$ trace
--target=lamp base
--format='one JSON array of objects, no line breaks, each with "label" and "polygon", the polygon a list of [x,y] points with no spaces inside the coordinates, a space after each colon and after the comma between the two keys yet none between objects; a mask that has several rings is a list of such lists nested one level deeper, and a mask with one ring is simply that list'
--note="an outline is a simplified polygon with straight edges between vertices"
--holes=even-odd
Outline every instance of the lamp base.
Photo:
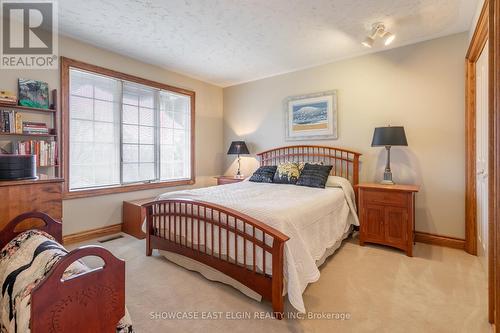
[{"label": "lamp base", "polygon": [[237,174],[233,177],[236,179],[244,179],[245,177],[245,176],[241,174]]},{"label": "lamp base", "polygon": [[391,171],[386,169],[386,171],[384,173],[384,178],[381,182],[381,184],[388,185],[393,185],[395,184],[393,180],[392,179],[392,173]]}]

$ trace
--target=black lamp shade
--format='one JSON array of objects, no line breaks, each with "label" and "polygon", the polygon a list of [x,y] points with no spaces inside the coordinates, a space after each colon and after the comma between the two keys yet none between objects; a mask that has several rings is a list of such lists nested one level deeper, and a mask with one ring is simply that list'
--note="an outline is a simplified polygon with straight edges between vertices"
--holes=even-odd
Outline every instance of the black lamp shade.
[{"label": "black lamp shade", "polygon": [[233,141],[231,144],[229,149],[227,153],[229,155],[236,155],[249,154],[249,151],[244,141]]},{"label": "black lamp shade", "polygon": [[372,141],[372,147],[379,146],[406,146],[408,145],[405,133],[403,126],[389,126],[387,127],[379,127],[375,128],[375,129]]}]

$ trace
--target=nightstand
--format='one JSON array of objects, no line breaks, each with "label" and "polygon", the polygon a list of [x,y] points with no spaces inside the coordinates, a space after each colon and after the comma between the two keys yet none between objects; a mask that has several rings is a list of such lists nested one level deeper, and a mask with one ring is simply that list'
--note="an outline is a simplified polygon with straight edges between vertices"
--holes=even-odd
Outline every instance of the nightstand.
[{"label": "nightstand", "polygon": [[217,180],[217,185],[222,185],[234,183],[240,182],[244,180],[244,178],[236,178],[233,176],[219,176],[214,178],[218,179]]},{"label": "nightstand", "polygon": [[142,230],[142,226],[145,220],[146,216],[146,209],[141,206],[144,204],[155,200],[157,198],[153,198],[139,199],[137,200],[123,201],[122,214],[122,231],[139,239],[143,239],[147,236]]},{"label": "nightstand", "polygon": [[407,256],[412,256],[414,236],[415,197],[415,193],[419,191],[419,186],[415,185],[393,185],[371,184],[366,183],[357,185],[359,204],[359,217],[360,223],[359,244],[363,246],[366,242],[381,244],[397,248],[406,251]]}]

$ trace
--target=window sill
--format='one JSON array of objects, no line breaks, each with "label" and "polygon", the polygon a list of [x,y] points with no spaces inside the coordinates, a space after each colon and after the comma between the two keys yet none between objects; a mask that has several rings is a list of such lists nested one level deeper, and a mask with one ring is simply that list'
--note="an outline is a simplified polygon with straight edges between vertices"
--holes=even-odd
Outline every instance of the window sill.
[{"label": "window sill", "polygon": [[63,195],[63,199],[71,199],[91,197],[106,195],[129,192],[137,191],[154,189],[159,188],[165,188],[186,185],[191,185],[195,184],[195,180],[193,177],[192,179],[173,181],[152,183],[140,184],[123,185],[121,186],[104,188],[83,190],[73,191],[68,191],[66,188]]}]

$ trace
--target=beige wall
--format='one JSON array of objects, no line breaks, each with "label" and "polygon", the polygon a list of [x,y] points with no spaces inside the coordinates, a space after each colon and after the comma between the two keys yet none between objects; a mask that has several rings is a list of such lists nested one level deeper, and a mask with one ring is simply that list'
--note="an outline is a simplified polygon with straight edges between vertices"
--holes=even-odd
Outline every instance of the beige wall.
[{"label": "beige wall", "polygon": [[[404,125],[409,143],[409,147],[393,148],[392,167],[395,181],[402,183],[416,183],[423,186],[416,200],[416,230],[464,238],[464,59],[468,36],[464,33],[421,43],[251,82],[224,89],[224,149],[235,139],[243,139],[247,142],[252,153],[291,143],[284,141],[283,99],[289,96],[325,91],[334,89],[338,90],[339,140],[317,141],[312,143],[343,147],[362,152],[361,181],[378,181],[382,177],[386,155],[384,149],[370,147],[374,127],[388,125]],[[259,165],[254,157],[248,157],[243,160],[243,172],[249,174]],[[233,173],[235,169],[234,159],[227,158],[226,173]]]},{"label": "beige wall", "polygon": [[[362,152],[361,181],[379,180],[383,172],[385,153],[382,149],[369,147],[374,127],[388,124],[405,126],[410,147],[393,149],[393,173],[396,181],[422,184],[422,190],[417,196],[416,230],[464,238],[464,57],[468,36],[464,33],[426,42],[265,79],[224,89],[169,71],[150,65],[67,38],[60,38],[60,55],[157,81],[196,91],[196,166],[197,186],[213,185],[212,176],[224,171],[229,174],[235,171],[234,159],[226,158],[226,167],[221,166],[231,139],[242,138],[247,141],[252,153],[285,144],[282,101],[288,96],[338,89],[339,125],[339,140],[309,142],[350,148]],[[121,204],[123,200],[154,196],[165,191],[182,189],[178,187],[64,201],[64,235],[121,222]],[[59,72],[46,70],[28,71],[0,70],[0,88],[16,90],[17,77],[45,80],[53,88],[59,86]],[[259,164],[254,157],[243,158],[243,170],[247,175]]]},{"label": "beige wall", "polygon": [[[222,124],[223,109],[222,104],[222,88],[175,73],[170,71],[88,45],[62,36],[59,42],[60,55],[156,81],[196,91],[196,175],[197,179],[195,187],[213,184],[213,176],[221,173],[223,147]],[[152,197],[169,190],[178,190],[182,187],[142,191],[80,199],[65,200],[63,204],[63,234],[68,234],[114,224],[121,222],[121,205],[123,200]],[[17,79],[21,77],[42,80],[48,82],[50,89],[59,88],[59,72],[55,70],[0,70],[0,88],[17,91]]]}]

